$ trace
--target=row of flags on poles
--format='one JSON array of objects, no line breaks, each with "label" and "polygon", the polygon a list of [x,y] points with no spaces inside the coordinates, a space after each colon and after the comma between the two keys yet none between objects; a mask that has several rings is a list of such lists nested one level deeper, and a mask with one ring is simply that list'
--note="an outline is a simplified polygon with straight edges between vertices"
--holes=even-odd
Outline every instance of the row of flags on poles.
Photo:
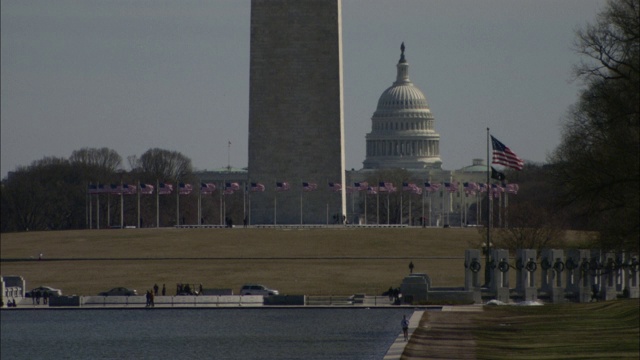
[{"label": "row of flags on poles", "polygon": [[[516,195],[520,187],[516,184],[492,184],[488,187],[485,183],[464,182],[461,189],[458,181],[440,183],[432,182],[425,182],[423,187],[412,183],[402,183],[401,191],[413,194],[420,195],[424,192],[431,193],[441,190],[451,193],[463,191],[466,195],[474,195],[488,191],[492,194],[508,193]],[[112,184],[108,185],[98,184],[90,184],[88,188],[88,194],[134,195],[138,192],[142,195],[150,195],[154,193],[155,187],[149,184],[140,183],[139,186],[126,184]],[[355,182],[353,186],[347,186],[347,192],[351,193],[361,191],[365,191],[369,194],[394,193],[399,189],[390,182],[379,182],[378,186],[369,186],[368,182]],[[223,195],[231,195],[240,190],[242,186],[237,182],[224,183],[222,190]],[[166,183],[158,183],[157,195],[168,195],[174,193],[174,185]],[[211,195],[218,189],[214,183],[201,183],[200,190],[201,195]],[[192,193],[194,187],[190,184],[179,183],[177,188],[180,195],[188,195]],[[254,192],[262,192],[266,191],[265,185],[260,183],[251,183],[247,190]],[[302,190],[306,192],[317,191],[319,186],[315,183],[302,182]],[[291,187],[288,182],[276,182],[275,192],[289,191]],[[328,186],[329,191],[339,192],[342,190],[342,184],[329,181]]]},{"label": "row of flags on poles", "polygon": [[[87,193],[92,194],[131,195],[139,193],[143,195],[153,194],[155,189],[153,185],[141,183],[137,186],[128,184],[89,184]],[[493,149],[492,164],[498,164],[521,171],[525,163],[511,149],[491,135],[491,140]],[[476,195],[477,193],[488,192],[497,196],[502,193],[516,194],[519,188],[517,184],[480,184],[472,182],[464,182],[462,189],[467,195]],[[419,195],[424,191],[428,193],[436,192],[441,188],[445,191],[451,193],[458,192],[460,187],[458,182],[435,183],[427,182],[421,187],[413,183],[403,183],[401,191]],[[365,190],[368,194],[393,193],[399,190],[390,182],[379,182],[378,186],[371,186],[366,182],[357,182],[352,186],[347,186],[346,191],[350,193]],[[224,195],[231,195],[240,190],[242,186],[237,182],[227,182],[221,190]],[[200,195],[210,195],[218,189],[214,183],[200,183]],[[157,195],[167,195],[173,193],[174,189],[173,184],[163,183],[158,183]],[[178,183],[177,190],[180,195],[189,195],[193,190],[192,184]],[[249,192],[263,192],[267,189],[263,183],[250,183]],[[292,188],[288,182],[276,182],[275,192],[288,191]],[[302,182],[302,190],[306,192],[318,190],[318,184],[309,182]],[[491,178],[501,181],[505,180],[505,175],[491,166]],[[342,191],[342,183],[328,182],[329,189],[336,192]]]}]

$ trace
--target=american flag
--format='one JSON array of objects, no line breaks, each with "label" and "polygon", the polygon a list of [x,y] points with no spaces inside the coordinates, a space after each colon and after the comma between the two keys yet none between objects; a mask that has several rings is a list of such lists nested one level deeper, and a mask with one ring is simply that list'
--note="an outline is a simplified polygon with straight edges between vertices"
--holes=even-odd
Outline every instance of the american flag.
[{"label": "american flag", "polygon": [[456,192],[458,192],[458,188],[459,186],[458,182],[450,182],[452,183],[445,182],[445,184],[444,186],[447,191],[451,193]]},{"label": "american flag", "polygon": [[373,195],[373,194],[377,194],[378,193],[376,189],[377,188],[372,187],[368,187],[367,189],[367,193]]},{"label": "american flag", "polygon": [[439,183],[425,182],[425,190],[430,193],[435,192],[440,189],[441,184]]},{"label": "american flag", "polygon": [[337,192],[342,190],[342,185],[339,183],[328,182],[330,183],[328,184],[330,189]]},{"label": "american flag", "polygon": [[172,193],[173,189],[173,185],[171,184],[160,183],[159,185],[158,192],[159,195],[168,195]]},{"label": "american flag", "polygon": [[464,190],[467,195],[476,195],[476,194],[479,189],[479,185],[474,182],[464,182],[463,185]]},{"label": "american flag", "polygon": [[487,187],[486,184],[482,183],[478,184],[479,191],[478,189],[478,191],[482,193],[482,192],[486,192],[487,191]]},{"label": "american flag", "polygon": [[234,194],[235,190],[233,188],[229,187],[225,187],[224,191],[223,192],[224,195],[230,195]]},{"label": "american flag", "polygon": [[317,189],[317,185],[318,184],[314,183],[303,182],[302,184],[303,190],[308,192],[313,191]]},{"label": "american flag", "polygon": [[288,182],[277,182],[276,185],[276,191],[288,191],[290,188],[290,186]]},{"label": "american flag", "polygon": [[153,194],[154,186],[148,184],[142,183],[140,183],[140,194],[150,195]]},{"label": "american flag", "polygon": [[514,152],[498,140],[495,137],[491,136],[493,152],[492,161],[493,164],[499,164],[511,168],[518,170],[522,170],[524,165],[524,161],[517,156]]},{"label": "american flag", "polygon": [[491,187],[491,192],[495,198],[499,197],[501,193],[505,192],[505,189],[499,185],[495,184],[492,184]]},{"label": "american flag", "polygon": [[193,189],[191,184],[180,183],[179,186],[179,194],[182,195],[189,195],[192,191]]},{"label": "american flag", "polygon": [[367,190],[368,186],[368,183],[366,182],[356,182],[355,181],[354,186],[357,189],[355,190],[362,191]]},{"label": "american flag", "polygon": [[510,184],[506,184],[505,188],[505,192],[511,194],[517,194],[519,188],[518,184],[512,183],[508,183]]},{"label": "american flag", "polygon": [[216,189],[216,185],[212,183],[201,183],[201,186],[200,190],[201,194],[206,195],[212,194]]},{"label": "american flag", "polygon": [[263,184],[259,183],[251,183],[250,190],[252,192],[263,192],[265,191],[265,187]]},{"label": "american flag", "polygon": [[391,192],[395,191],[395,188],[394,188],[392,183],[388,182],[379,182],[378,191],[379,192]]},{"label": "american flag", "polygon": [[235,182],[227,182],[225,185],[226,189],[232,189],[234,191],[240,190],[240,186],[239,183]]}]

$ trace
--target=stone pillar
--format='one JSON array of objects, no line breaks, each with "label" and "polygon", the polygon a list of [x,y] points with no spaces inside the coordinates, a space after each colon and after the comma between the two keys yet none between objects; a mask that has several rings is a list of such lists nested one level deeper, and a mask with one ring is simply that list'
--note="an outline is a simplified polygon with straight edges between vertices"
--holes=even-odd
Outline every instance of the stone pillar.
[{"label": "stone pillar", "polygon": [[537,268],[536,260],[537,254],[535,249],[518,249],[516,257],[516,290],[523,300],[524,301],[537,301],[537,290],[535,280],[535,272]]},{"label": "stone pillar", "polygon": [[598,300],[603,299],[603,288],[602,284],[603,266],[604,268],[603,261],[604,255],[601,250],[597,249],[591,249],[590,253],[589,270],[589,276],[591,280],[591,288],[592,296],[589,300]]},{"label": "stone pillar", "polygon": [[621,267],[616,264],[616,254],[608,252],[610,253],[604,253],[602,259],[603,267],[601,279],[602,279],[601,292],[602,290],[602,300],[612,300],[616,299],[618,294],[617,287],[618,280],[619,280]]},{"label": "stone pillar", "polygon": [[589,259],[590,255],[589,250],[570,249],[567,253],[567,257],[565,262],[566,282],[566,292],[573,297],[579,302],[588,302],[591,298],[591,286],[589,274]]},{"label": "stone pillar", "polygon": [[546,292],[553,303],[557,303],[564,302],[565,298],[564,289],[562,282],[562,273],[565,268],[565,264],[563,263],[564,255],[563,250],[553,249],[543,249],[541,256],[541,291]]},{"label": "stone pillar", "polygon": [[476,249],[466,249],[465,252],[465,291],[472,291],[475,304],[476,303],[482,303],[481,292],[480,276],[482,267],[482,260],[480,250]]},{"label": "stone pillar", "polygon": [[639,286],[640,280],[639,262],[637,256],[631,256],[630,254],[626,254],[626,259],[624,262],[624,268],[626,273],[625,284],[625,288],[627,289],[630,298],[640,298],[640,290]]},{"label": "stone pillar", "polygon": [[491,257],[493,261],[490,271],[490,281],[489,286],[492,292],[494,292],[496,300],[506,303],[510,302],[509,285],[509,254],[508,250],[502,249],[492,249]]}]

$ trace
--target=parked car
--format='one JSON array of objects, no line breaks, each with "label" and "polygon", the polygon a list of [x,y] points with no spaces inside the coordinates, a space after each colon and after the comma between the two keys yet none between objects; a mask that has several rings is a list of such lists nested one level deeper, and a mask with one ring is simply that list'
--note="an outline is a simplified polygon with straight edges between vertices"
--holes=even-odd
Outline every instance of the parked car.
[{"label": "parked car", "polygon": [[260,295],[264,296],[279,295],[278,290],[271,289],[259,284],[246,284],[241,288],[240,293],[242,295]]},{"label": "parked car", "polygon": [[108,291],[102,292],[97,295],[102,296],[134,296],[138,295],[136,290],[134,289],[130,289],[122,287],[117,287]]},{"label": "parked car", "polygon": [[56,289],[48,286],[41,286],[31,290],[25,294],[25,297],[35,297],[36,293],[39,293],[40,297],[43,297],[45,293],[48,293],[48,297],[58,296],[62,296],[62,291],[60,289]]}]

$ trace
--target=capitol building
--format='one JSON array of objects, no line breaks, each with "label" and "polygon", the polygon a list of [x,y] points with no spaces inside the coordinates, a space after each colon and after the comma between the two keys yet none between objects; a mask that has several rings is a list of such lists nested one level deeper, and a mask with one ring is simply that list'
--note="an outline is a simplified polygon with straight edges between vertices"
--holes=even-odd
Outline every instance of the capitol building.
[{"label": "capitol building", "polygon": [[364,169],[388,169],[392,168],[415,169],[440,169],[442,163],[439,152],[440,135],[434,131],[434,118],[428,105],[426,97],[420,89],[413,84],[409,78],[409,66],[404,53],[404,42],[401,47],[401,55],[398,63],[396,80],[391,87],[387,88],[379,98],[377,107],[372,118],[372,131],[366,135],[366,159],[364,163]]}]

